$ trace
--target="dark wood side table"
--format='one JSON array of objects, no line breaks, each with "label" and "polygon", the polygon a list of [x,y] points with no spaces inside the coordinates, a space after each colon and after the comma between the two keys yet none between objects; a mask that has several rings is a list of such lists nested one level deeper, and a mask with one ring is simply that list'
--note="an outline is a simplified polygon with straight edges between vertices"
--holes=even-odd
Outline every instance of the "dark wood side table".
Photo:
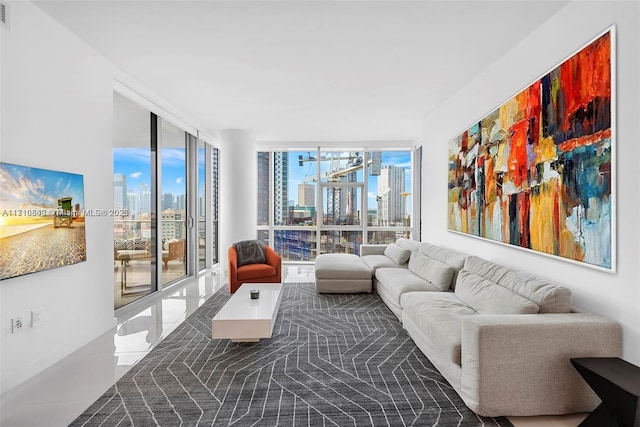
[{"label": "dark wood side table", "polygon": [[591,426],[596,427],[616,426],[625,427],[640,427],[640,367],[616,357],[595,357],[591,358],[570,358],[571,363],[603,402],[579,425],[583,427]]}]

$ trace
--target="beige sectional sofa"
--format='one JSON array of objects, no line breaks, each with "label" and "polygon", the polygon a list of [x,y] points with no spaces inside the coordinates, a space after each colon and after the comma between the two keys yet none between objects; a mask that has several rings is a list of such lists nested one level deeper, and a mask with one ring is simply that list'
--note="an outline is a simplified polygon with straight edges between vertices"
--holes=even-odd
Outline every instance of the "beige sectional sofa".
[{"label": "beige sectional sofa", "polygon": [[[398,247],[413,247],[408,262],[394,266],[378,264],[374,271],[375,290],[388,307],[401,319],[403,325],[416,344],[459,394],[467,406],[481,416],[522,416],[562,414],[593,410],[599,400],[570,364],[570,357],[620,357],[622,348],[621,325],[601,316],[579,310],[571,305],[571,291],[542,279],[480,258],[426,243],[416,244],[396,241]],[[373,259],[366,260],[372,250],[368,248],[361,254],[368,266]],[[444,290],[446,275],[450,274],[450,286]],[[376,250],[384,255],[386,248],[380,247]],[[427,271],[435,267],[436,273]]]}]

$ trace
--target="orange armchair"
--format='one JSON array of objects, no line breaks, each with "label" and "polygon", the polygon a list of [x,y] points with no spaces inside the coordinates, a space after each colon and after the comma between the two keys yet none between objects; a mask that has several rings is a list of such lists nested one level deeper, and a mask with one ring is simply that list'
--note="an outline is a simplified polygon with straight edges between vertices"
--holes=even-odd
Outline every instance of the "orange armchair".
[{"label": "orange armchair", "polygon": [[281,283],[281,257],[272,249],[268,246],[264,245],[266,262],[265,264],[249,264],[238,267],[238,258],[236,248],[232,245],[228,250],[228,268],[229,290],[232,294],[244,283]]}]

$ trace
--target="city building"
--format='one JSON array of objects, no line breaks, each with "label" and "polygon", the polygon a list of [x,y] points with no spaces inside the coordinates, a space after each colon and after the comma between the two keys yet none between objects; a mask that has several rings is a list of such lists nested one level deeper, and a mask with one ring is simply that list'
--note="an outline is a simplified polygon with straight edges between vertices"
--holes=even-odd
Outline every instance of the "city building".
[{"label": "city building", "polygon": [[275,224],[282,225],[287,223],[287,219],[289,215],[289,160],[289,154],[286,152],[276,152],[274,155],[274,212]]},{"label": "city building", "polygon": [[178,207],[173,205],[175,205],[175,199],[173,194],[171,193],[166,193],[162,195],[162,211],[171,210],[175,208],[173,207],[177,208]]},{"label": "city building", "polygon": [[114,208],[119,209],[128,209],[127,197],[128,193],[127,188],[126,176],[119,174],[114,174]]},{"label": "city building", "polygon": [[269,152],[257,152],[257,171],[258,175],[257,184],[258,201],[257,222],[258,225],[267,225],[269,222],[269,191],[270,186],[269,173]]},{"label": "city building", "polygon": [[298,206],[315,206],[315,198],[316,186],[309,184],[298,184]]},{"label": "city building", "polygon": [[403,224],[407,214],[405,207],[405,198],[401,195],[405,190],[405,168],[391,165],[386,165],[381,168],[381,172],[378,181],[378,194],[377,198],[378,206],[378,225],[388,225]]}]

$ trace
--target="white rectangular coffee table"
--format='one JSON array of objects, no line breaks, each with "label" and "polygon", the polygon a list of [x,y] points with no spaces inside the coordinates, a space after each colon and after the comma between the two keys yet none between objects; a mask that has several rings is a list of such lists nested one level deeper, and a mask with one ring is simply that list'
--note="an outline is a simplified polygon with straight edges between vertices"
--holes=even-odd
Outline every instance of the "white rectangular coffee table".
[{"label": "white rectangular coffee table", "polygon": [[[230,339],[234,342],[257,342],[262,338],[271,338],[277,316],[282,296],[282,284],[264,283],[247,283],[240,286],[217,314],[212,318],[212,339]],[[250,299],[250,292],[253,288],[260,291],[260,297],[256,299]]]}]

